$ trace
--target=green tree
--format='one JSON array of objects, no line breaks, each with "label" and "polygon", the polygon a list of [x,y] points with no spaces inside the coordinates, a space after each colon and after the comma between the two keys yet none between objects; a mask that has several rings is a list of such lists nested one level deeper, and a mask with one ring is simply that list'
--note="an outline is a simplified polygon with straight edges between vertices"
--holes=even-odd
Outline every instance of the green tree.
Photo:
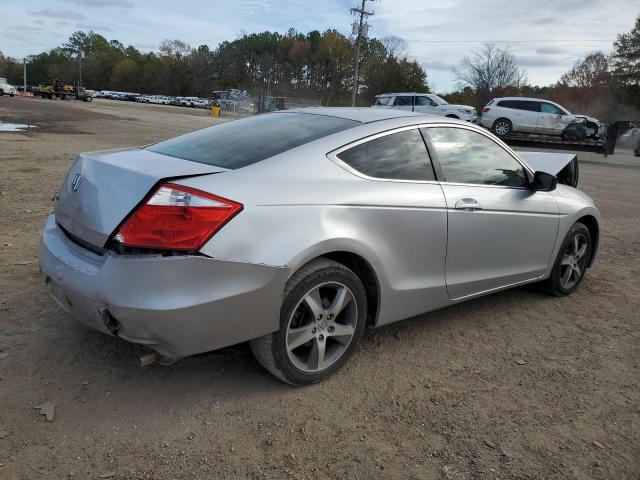
[{"label": "green tree", "polygon": [[614,52],[612,58],[614,74],[618,81],[624,85],[640,85],[640,17],[639,15],[631,32],[619,35],[614,43]]}]

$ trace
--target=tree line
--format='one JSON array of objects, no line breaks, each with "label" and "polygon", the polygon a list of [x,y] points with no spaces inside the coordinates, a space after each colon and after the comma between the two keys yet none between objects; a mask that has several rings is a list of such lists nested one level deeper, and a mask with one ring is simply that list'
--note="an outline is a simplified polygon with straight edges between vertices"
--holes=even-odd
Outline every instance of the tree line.
[{"label": "tree line", "polygon": [[[334,30],[314,31],[304,34],[291,29],[285,34],[266,32],[243,35],[235,40],[222,42],[212,51],[206,44],[194,48],[178,40],[164,40],[156,52],[141,52],[132,46],[125,46],[117,40],[109,40],[94,32],[77,31],[61,46],[28,58],[28,83],[33,84],[46,83],[54,79],[78,81],[81,60],[83,85],[89,88],[184,96],[210,97],[212,90],[238,87],[254,94],[308,98],[321,101],[323,105],[348,105],[351,90],[354,48],[353,40]],[[611,55],[595,52],[578,61],[552,86],[532,86],[527,81],[526,74],[509,49],[487,44],[463,59],[455,71],[460,88],[444,96],[450,102],[471,105],[481,109],[491,98],[510,95],[545,98],[556,101],[576,113],[589,114],[606,120],[637,119],[640,108],[640,15],[630,32],[618,35]],[[397,36],[363,39],[360,52],[359,105],[370,105],[374,95],[385,92],[400,91],[429,92],[427,75],[419,63],[409,57],[407,42]],[[22,62],[0,54],[0,76],[15,84],[22,84]]]},{"label": "tree line", "polygon": [[[236,88],[247,90],[255,95],[260,93],[278,96],[296,96],[318,99],[325,105],[340,105],[348,103],[353,81],[352,76],[354,49],[353,41],[335,30],[315,31],[304,34],[291,30],[284,34],[269,32],[246,34],[235,40],[222,42],[212,51],[206,44],[194,48],[178,40],[164,40],[156,52],[141,52],[133,46],[125,46],[117,40],[109,40],[94,31],[73,33],[66,43],[49,51],[28,57],[27,74],[29,84],[47,83],[54,79],[78,82],[81,69],[83,86],[98,90],[112,90],[182,96],[210,97],[213,90]],[[374,95],[383,91],[428,91],[426,73],[417,62],[408,58],[406,43],[395,36],[382,39],[370,38],[362,42],[360,52],[361,72],[359,98],[363,104],[368,104]],[[22,61],[0,55],[0,74],[16,85],[22,84]]]}]

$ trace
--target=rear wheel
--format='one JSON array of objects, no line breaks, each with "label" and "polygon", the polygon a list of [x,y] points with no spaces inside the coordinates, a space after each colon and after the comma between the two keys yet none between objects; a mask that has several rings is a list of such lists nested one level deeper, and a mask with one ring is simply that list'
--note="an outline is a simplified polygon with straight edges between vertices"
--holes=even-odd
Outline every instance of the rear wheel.
[{"label": "rear wheel", "polygon": [[342,366],[353,352],[363,334],[366,318],[366,294],[361,281],[351,270],[340,264],[320,257],[303,267],[286,283],[280,321],[280,330],[251,341],[252,351],[261,365],[280,380],[293,385],[305,385],[316,383]]},{"label": "rear wheel", "polygon": [[546,283],[547,288],[550,293],[559,296],[569,295],[575,291],[583,279],[590,261],[591,251],[591,237],[588,229],[584,224],[577,222],[570,230],[565,238],[559,251],[550,276]]},{"label": "rear wheel", "polygon": [[505,118],[500,118],[493,123],[492,130],[493,132],[500,137],[505,136],[512,132],[513,127],[511,121]]}]

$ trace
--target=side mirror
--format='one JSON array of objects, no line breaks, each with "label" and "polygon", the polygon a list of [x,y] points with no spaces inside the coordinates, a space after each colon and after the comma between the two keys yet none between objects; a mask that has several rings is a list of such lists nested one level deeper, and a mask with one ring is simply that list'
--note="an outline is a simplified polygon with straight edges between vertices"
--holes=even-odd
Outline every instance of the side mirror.
[{"label": "side mirror", "polygon": [[552,191],[556,189],[558,181],[556,176],[540,171],[535,171],[533,181],[531,182],[531,186],[532,190],[537,191]]},{"label": "side mirror", "polygon": [[434,107],[438,106],[438,104],[432,101],[430,102],[432,107],[433,105]]}]

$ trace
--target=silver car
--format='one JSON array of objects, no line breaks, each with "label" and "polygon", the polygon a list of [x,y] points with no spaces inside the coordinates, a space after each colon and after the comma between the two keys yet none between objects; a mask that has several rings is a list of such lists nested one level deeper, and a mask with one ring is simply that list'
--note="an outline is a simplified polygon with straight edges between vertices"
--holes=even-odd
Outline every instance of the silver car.
[{"label": "silver car", "polygon": [[573,154],[517,154],[492,134],[466,122],[390,109],[312,108],[256,116],[203,129],[147,147],[81,154],[74,162],[55,197],[54,211],[46,221],[39,256],[40,267],[54,299],[75,318],[100,331],[148,347],[167,362],[248,340],[260,364],[282,381],[298,385],[313,383],[340,367],[354,351],[366,326],[377,327],[483,295],[526,283],[543,282],[554,295],[568,295],[577,288],[596,255],[601,217],[591,198],[576,189],[577,167]]}]

